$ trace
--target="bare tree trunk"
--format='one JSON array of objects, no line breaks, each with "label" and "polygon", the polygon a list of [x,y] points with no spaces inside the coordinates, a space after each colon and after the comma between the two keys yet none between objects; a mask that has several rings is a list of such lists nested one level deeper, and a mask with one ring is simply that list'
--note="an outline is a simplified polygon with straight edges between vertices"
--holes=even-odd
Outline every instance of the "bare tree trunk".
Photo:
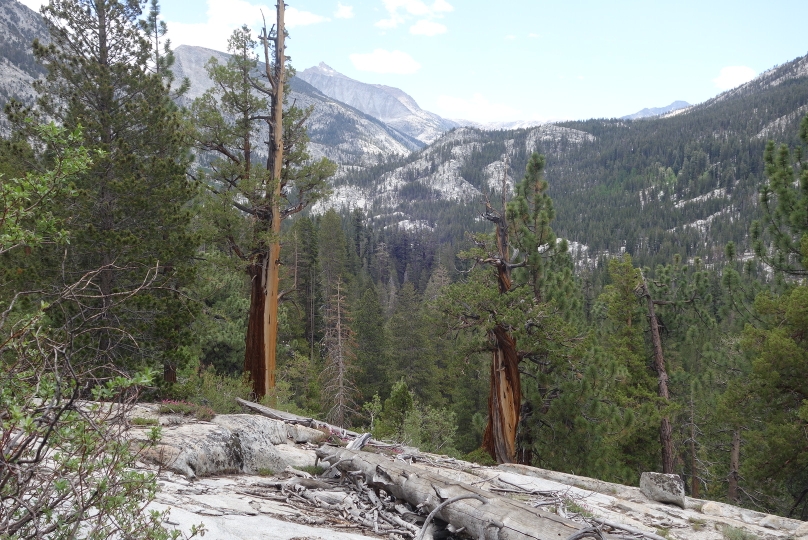
[{"label": "bare tree trunk", "polygon": [[728,477],[728,499],[733,502],[738,502],[738,487],[740,460],[740,452],[741,438],[740,429],[733,430],[730,458],[730,469]]},{"label": "bare tree trunk", "polygon": [[265,315],[267,299],[266,288],[266,255],[253,262],[248,266],[247,270],[251,283],[250,306],[249,311],[245,355],[245,372],[249,373],[253,386],[253,391],[256,396],[263,397],[268,391],[265,360],[266,354],[266,334]]},{"label": "bare tree trunk", "polygon": [[[654,363],[658,376],[658,395],[667,403],[670,398],[667,382],[668,378],[665,365],[658,320],[655,311],[655,302],[651,297],[644,277],[641,285],[643,296],[647,299],[649,321],[654,354]],[[662,456],[663,474],[673,474],[673,455],[672,432],[670,420],[666,414],[661,420],[660,429],[660,441],[662,448]]]},{"label": "bare tree trunk", "polygon": [[[278,328],[278,314],[280,267],[280,249],[282,171],[284,151],[283,138],[283,110],[285,75],[285,5],[282,0],[277,3],[277,22],[275,36],[271,37],[264,27],[261,39],[264,47],[266,74],[272,88],[269,128],[270,134],[267,170],[271,176],[267,186],[266,211],[271,213],[271,242],[266,253],[248,270],[252,280],[250,309],[245,357],[245,369],[250,375],[256,396],[262,397],[275,388],[276,355]],[[270,41],[274,41],[274,60],[270,62]]]},{"label": "bare tree trunk", "polygon": [[[483,439],[483,448],[499,463],[513,463],[516,458],[516,439],[521,407],[521,395],[520,374],[518,368],[519,360],[514,339],[506,327],[499,325],[490,333],[495,345],[492,355],[488,409],[488,423],[485,429]],[[496,267],[499,291],[503,295],[510,291],[512,285],[509,263],[509,228],[505,216],[505,181],[503,178],[502,215],[496,212],[487,203],[485,217],[496,225],[496,233],[498,258],[486,262]]]},{"label": "bare tree trunk", "polygon": [[269,250],[267,300],[267,309],[264,314],[267,331],[265,342],[266,352],[266,386],[268,390],[275,389],[276,352],[278,325],[278,312],[280,269],[281,195],[282,170],[284,150],[283,141],[283,111],[285,76],[285,5],[283,0],[277,2],[277,26],[275,42],[275,85],[271,105],[271,113],[274,130],[271,144],[273,153],[271,167],[273,194],[270,202],[272,211],[272,243]]},{"label": "bare tree trunk", "polygon": [[691,391],[691,409],[690,442],[690,458],[691,462],[690,466],[691,470],[691,497],[696,498],[700,498],[700,494],[698,470],[698,466],[696,452],[697,449],[696,440],[697,429],[696,431],[694,404]]},{"label": "bare tree trunk", "polygon": [[350,472],[362,477],[370,489],[382,489],[399,499],[405,500],[414,506],[421,504],[426,511],[436,511],[437,516],[457,529],[464,528],[467,535],[477,539],[541,540],[554,539],[561,540],[569,538],[585,526],[540,509],[534,508],[524,503],[458,481],[424,468],[413,466],[401,460],[393,460],[384,455],[323,446],[317,452],[318,457],[346,473]]},{"label": "bare tree trunk", "polygon": [[491,334],[497,345],[492,355],[489,401],[489,420],[483,436],[483,447],[500,463],[513,463],[516,457],[516,438],[521,402],[520,374],[518,368],[518,358],[515,341],[508,331],[503,326],[497,326]]}]

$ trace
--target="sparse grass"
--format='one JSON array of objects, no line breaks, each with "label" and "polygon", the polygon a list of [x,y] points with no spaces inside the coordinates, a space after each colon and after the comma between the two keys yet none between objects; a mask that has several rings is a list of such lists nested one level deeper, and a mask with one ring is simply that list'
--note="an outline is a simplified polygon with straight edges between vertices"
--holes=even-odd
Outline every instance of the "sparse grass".
[{"label": "sparse grass", "polygon": [[584,507],[578,504],[574,500],[566,499],[564,503],[565,510],[571,513],[576,513],[582,516],[587,517],[594,517],[593,513]]},{"label": "sparse grass", "polygon": [[209,407],[183,401],[171,401],[167,400],[160,403],[159,414],[177,414],[185,416],[193,416],[199,420],[208,421],[212,419],[216,413]]},{"label": "sparse grass", "polygon": [[326,468],[316,465],[312,466],[308,466],[298,467],[296,469],[310,474],[313,476],[318,476],[324,472]]},{"label": "sparse grass", "polygon": [[691,525],[691,526],[695,531],[699,531],[703,529],[706,525],[706,520],[690,517],[689,516],[688,520]]},{"label": "sparse grass", "polygon": [[666,528],[660,528],[656,530],[656,534],[664,538],[669,538],[670,533],[670,529]]},{"label": "sparse grass", "polygon": [[131,424],[135,426],[153,426],[158,425],[158,419],[139,417],[133,417],[130,421]]},{"label": "sparse grass", "polygon": [[746,531],[742,529],[726,525],[721,530],[723,536],[725,540],[757,540],[758,537],[752,533]]},{"label": "sparse grass", "polygon": [[256,471],[258,475],[264,477],[269,477],[274,475],[275,473],[272,469],[266,468],[260,468]]}]

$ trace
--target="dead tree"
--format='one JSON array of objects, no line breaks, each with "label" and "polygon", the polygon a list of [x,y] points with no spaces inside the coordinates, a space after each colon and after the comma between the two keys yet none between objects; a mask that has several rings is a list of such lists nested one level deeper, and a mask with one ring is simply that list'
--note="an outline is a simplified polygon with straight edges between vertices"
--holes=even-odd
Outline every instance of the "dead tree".
[{"label": "dead tree", "polygon": [[[636,291],[638,295],[646,300],[653,350],[654,366],[658,376],[658,395],[666,405],[670,400],[668,385],[668,376],[666,370],[661,338],[659,320],[656,314],[655,306],[669,304],[670,302],[653,299],[650,294],[644,274]],[[663,474],[673,474],[673,466],[674,458],[671,423],[668,414],[663,414],[660,425],[660,441],[662,449],[662,456]]]},{"label": "dead tree", "polygon": [[[271,239],[267,250],[253,263],[250,273],[252,280],[251,300],[246,341],[245,362],[245,372],[249,373],[255,394],[262,397],[275,386],[276,350],[278,327],[278,313],[280,270],[281,180],[284,154],[283,133],[283,115],[284,87],[286,83],[285,28],[285,5],[283,1],[278,1],[276,11],[277,20],[274,32],[270,32],[264,27],[259,38],[263,46],[265,63],[265,75],[270,84],[268,91],[262,86],[256,88],[269,94],[270,102],[270,113],[266,121],[269,129],[267,173],[271,175],[267,191],[264,212],[271,213],[270,230]],[[270,61],[270,50],[274,53]]]},{"label": "dead tree", "polygon": [[459,482],[441,474],[412,466],[401,460],[393,460],[383,455],[324,446],[317,451],[318,456],[350,477],[361,476],[368,487],[385,492],[431,512],[457,529],[463,528],[467,535],[477,539],[495,538],[517,540],[567,539],[582,530],[582,525],[514,500]]},{"label": "dead tree", "polygon": [[341,280],[337,279],[335,295],[329,300],[326,311],[326,331],[324,342],[326,364],[322,374],[324,408],[327,412],[327,421],[335,424],[340,427],[345,427],[348,423],[348,419],[355,414],[358,408],[354,399],[358,392],[351,378],[351,373],[355,356],[355,348],[354,333],[350,327],[350,322],[345,299],[341,292]]}]

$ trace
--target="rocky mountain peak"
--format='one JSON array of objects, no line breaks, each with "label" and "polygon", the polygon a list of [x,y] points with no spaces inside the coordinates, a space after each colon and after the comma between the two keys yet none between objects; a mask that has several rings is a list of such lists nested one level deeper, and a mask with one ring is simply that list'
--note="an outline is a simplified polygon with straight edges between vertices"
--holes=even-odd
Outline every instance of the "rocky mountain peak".
[{"label": "rocky mountain peak", "polygon": [[433,113],[421,109],[413,98],[400,89],[384,85],[364,83],[351,78],[335,70],[322,61],[319,65],[305,69],[296,76],[310,84],[327,96],[349,105],[424,143],[431,143],[447,130],[457,127],[457,123],[444,119]]}]

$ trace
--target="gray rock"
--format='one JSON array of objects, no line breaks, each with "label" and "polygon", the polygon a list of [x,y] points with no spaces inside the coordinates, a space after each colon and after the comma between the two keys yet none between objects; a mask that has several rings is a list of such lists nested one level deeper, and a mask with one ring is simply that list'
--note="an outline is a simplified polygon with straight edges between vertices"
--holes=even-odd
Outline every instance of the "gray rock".
[{"label": "gray rock", "polygon": [[724,505],[712,501],[708,501],[702,505],[701,510],[702,514],[718,517],[727,517],[727,513],[725,512]]},{"label": "gray rock", "polygon": [[253,474],[263,470],[277,471],[282,470],[288,465],[275,448],[276,444],[285,444],[287,432],[285,424],[262,416],[245,414],[219,415],[212,420],[219,425],[228,428],[239,441],[243,463],[242,472]]},{"label": "gray rock", "polygon": [[318,443],[326,439],[326,435],[322,431],[304,426],[293,424],[286,424],[287,436],[295,442],[298,443]]},{"label": "gray rock", "polygon": [[685,502],[684,483],[678,475],[647,472],[641,474],[640,484],[640,488],[643,494],[650,499],[659,502],[676,504],[682,508],[685,508]]},{"label": "gray rock", "polygon": [[317,457],[314,451],[307,450],[291,445],[285,444],[275,446],[275,449],[287,464],[295,468],[315,466],[317,459]]},{"label": "gray rock", "polygon": [[759,526],[770,529],[778,529],[795,531],[802,525],[799,521],[778,516],[772,515],[767,515],[759,522]]},{"label": "gray rock", "polygon": [[804,522],[798,526],[794,533],[795,537],[799,539],[800,538],[808,538],[808,522]]},{"label": "gray rock", "polygon": [[278,453],[266,432],[261,431],[251,432],[250,429],[255,425],[248,422],[241,424],[234,422],[233,430],[216,424],[202,423],[189,424],[164,428],[161,440],[157,446],[144,450],[144,457],[156,462],[173,471],[178,472],[190,478],[213,475],[240,473],[255,473],[262,469],[268,469],[275,471],[284,469],[287,465]]},{"label": "gray rock", "polygon": [[229,415],[218,415],[211,421],[236,433],[247,432],[251,433],[256,439],[263,439],[268,443],[273,445],[286,443],[288,435],[287,427],[285,423],[262,416],[249,414],[233,414]]}]

